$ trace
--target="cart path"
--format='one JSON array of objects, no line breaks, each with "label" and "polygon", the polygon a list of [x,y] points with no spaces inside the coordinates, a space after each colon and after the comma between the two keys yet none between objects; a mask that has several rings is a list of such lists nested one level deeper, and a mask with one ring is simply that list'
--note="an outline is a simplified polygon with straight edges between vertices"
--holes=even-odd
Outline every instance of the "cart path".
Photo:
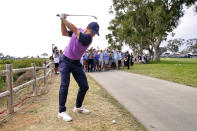
[{"label": "cart path", "polygon": [[192,87],[187,86],[159,79],[141,75],[120,71],[109,71],[107,72],[97,72],[99,73],[93,72],[88,74],[92,77],[101,85],[115,98],[149,130],[152,131],[197,131],[197,89]]}]

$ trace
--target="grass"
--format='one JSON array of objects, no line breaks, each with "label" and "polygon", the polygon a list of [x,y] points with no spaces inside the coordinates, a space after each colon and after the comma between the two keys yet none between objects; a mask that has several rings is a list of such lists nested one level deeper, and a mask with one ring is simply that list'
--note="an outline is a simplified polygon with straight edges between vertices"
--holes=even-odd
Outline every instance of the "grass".
[{"label": "grass", "polygon": [[[60,80],[60,76],[55,76],[52,80],[49,86],[49,91],[47,94],[35,97],[26,102],[13,116],[4,122],[0,128],[0,130],[4,131],[12,129],[13,130],[27,131],[32,130],[41,130],[45,131],[52,130],[50,131],[57,130],[80,131],[120,131],[118,130],[125,131],[145,131],[146,129],[122,106],[111,96],[107,92],[106,90],[96,83],[93,79],[88,76],[88,81],[90,87],[88,91],[83,105],[92,111],[89,115],[79,114],[72,112],[74,105],[75,107],[75,102],[78,90],[78,85],[71,76],[71,80],[67,100],[66,106],[67,104],[67,112],[72,116],[73,120],[72,122],[66,122],[62,120],[57,118],[58,106],[58,97]],[[116,120],[117,124],[112,124],[112,120]]]},{"label": "grass", "polygon": [[[43,63],[45,59],[31,58],[30,59],[26,59],[12,60],[0,60],[0,71],[3,70],[7,69],[6,68],[6,64],[13,64],[13,69],[22,68],[31,67],[31,63],[35,63],[37,67],[38,66],[42,66],[42,62]],[[5,86],[5,77],[1,77],[0,75],[0,92],[5,91],[6,87]],[[15,74],[14,73],[13,78],[15,82],[19,76],[23,74],[24,73],[18,73],[20,74]]]},{"label": "grass", "polygon": [[[29,86],[22,89],[16,93],[14,93],[14,102],[15,104],[21,101],[27,96],[30,95],[33,90],[33,85],[29,85]],[[1,98],[0,101],[0,111],[2,111],[7,108],[7,97],[3,97],[5,98]],[[43,79],[42,81],[37,82],[37,87],[39,87],[37,94],[39,95],[44,93],[43,83]],[[36,76],[38,77],[43,76],[43,70],[40,70],[36,72]],[[24,83],[27,82],[26,78],[22,79],[23,84]],[[0,117],[1,119],[1,114]]]},{"label": "grass", "polygon": [[177,83],[184,84],[190,86],[197,87],[197,59],[178,58],[162,58],[160,62],[151,62],[148,64],[133,64],[135,65],[131,67],[130,70],[124,69],[124,71],[127,71],[138,74],[141,74],[157,78],[175,82]]},{"label": "grass", "polygon": [[4,65],[9,64],[13,64],[13,69],[20,68],[32,67],[31,66],[31,64],[34,63],[37,65],[35,66],[42,66],[42,63],[47,59],[35,58],[28,58],[26,59],[12,60],[0,60],[0,70],[5,70],[6,66]]},{"label": "grass", "polygon": [[4,65],[5,66],[4,64],[0,64],[0,70],[1,70],[5,69]]}]

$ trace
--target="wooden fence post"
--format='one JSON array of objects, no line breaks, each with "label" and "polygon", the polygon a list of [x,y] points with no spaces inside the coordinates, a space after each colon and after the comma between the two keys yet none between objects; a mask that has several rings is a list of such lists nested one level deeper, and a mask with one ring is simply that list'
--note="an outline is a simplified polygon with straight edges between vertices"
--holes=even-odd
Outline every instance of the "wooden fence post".
[{"label": "wooden fence post", "polygon": [[44,86],[45,90],[47,86],[47,82],[46,69],[46,64],[44,64]]},{"label": "wooden fence post", "polygon": [[33,87],[33,95],[36,96],[37,94],[37,88],[36,75],[36,67],[34,63],[32,63],[33,71],[32,70],[34,82]]},{"label": "wooden fence post", "polygon": [[6,83],[7,89],[10,93],[10,95],[8,97],[7,106],[8,110],[8,114],[15,112],[14,111],[14,106],[13,93],[14,95],[13,88],[13,77],[12,68],[12,64],[6,64],[6,69],[8,72],[6,76]]},{"label": "wooden fence post", "polygon": [[50,74],[50,78],[52,81],[52,76],[54,72],[53,68],[53,64],[51,64],[50,67],[51,70]]}]

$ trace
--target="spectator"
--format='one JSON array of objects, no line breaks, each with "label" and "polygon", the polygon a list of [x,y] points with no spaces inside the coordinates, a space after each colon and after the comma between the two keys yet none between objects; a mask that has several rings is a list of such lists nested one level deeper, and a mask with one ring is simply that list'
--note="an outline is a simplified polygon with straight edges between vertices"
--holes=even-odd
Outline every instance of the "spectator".
[{"label": "spectator", "polygon": [[109,57],[109,66],[107,67],[111,68],[112,64],[112,54],[110,52]]},{"label": "spectator", "polygon": [[130,68],[130,61],[131,57],[128,51],[126,53],[126,63],[129,70]]},{"label": "spectator", "polygon": [[107,69],[109,62],[109,57],[108,50],[105,50],[104,53],[104,70],[108,70]]},{"label": "spectator", "polygon": [[119,62],[118,64],[119,54],[117,50],[115,51],[114,52],[114,61],[116,65],[116,68],[118,71],[119,67]]},{"label": "spectator", "polygon": [[118,67],[120,70],[121,60],[122,60],[121,51],[119,51],[118,56]]},{"label": "spectator", "polygon": [[121,65],[123,69],[124,67],[124,63],[125,57],[126,57],[124,52],[122,52],[121,55]]},{"label": "spectator", "polygon": [[103,70],[104,58],[103,51],[101,49],[99,56],[99,71],[102,71]]},{"label": "spectator", "polygon": [[99,71],[99,55],[97,50],[94,57],[94,61],[95,71]]},{"label": "spectator", "polygon": [[54,56],[55,70],[55,74],[59,74],[59,65],[60,57],[59,52],[60,51],[56,50]]},{"label": "spectator", "polygon": [[63,52],[64,51],[60,50],[60,56],[62,56]]},{"label": "spectator", "polygon": [[133,57],[134,59],[132,52],[130,56],[131,57],[130,61],[130,65],[133,66],[134,62],[133,61]]},{"label": "spectator", "polygon": [[88,57],[88,72],[91,71],[92,73],[93,69],[93,53],[92,48],[89,52]]},{"label": "spectator", "polygon": [[55,56],[56,54],[57,49],[58,50],[56,45],[52,50],[52,56]]},{"label": "spectator", "polygon": [[86,71],[88,70],[88,52],[86,50],[83,56],[83,70]]}]

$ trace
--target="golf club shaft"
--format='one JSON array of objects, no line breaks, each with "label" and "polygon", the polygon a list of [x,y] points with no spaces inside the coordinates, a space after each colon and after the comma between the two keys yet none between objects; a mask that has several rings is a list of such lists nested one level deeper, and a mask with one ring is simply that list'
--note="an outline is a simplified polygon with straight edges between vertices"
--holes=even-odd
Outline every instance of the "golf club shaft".
[{"label": "golf club shaft", "polygon": [[[96,19],[98,18],[96,16],[88,15],[79,15],[67,14],[67,16],[85,16],[94,17]],[[57,14],[58,17],[61,15]]]}]

